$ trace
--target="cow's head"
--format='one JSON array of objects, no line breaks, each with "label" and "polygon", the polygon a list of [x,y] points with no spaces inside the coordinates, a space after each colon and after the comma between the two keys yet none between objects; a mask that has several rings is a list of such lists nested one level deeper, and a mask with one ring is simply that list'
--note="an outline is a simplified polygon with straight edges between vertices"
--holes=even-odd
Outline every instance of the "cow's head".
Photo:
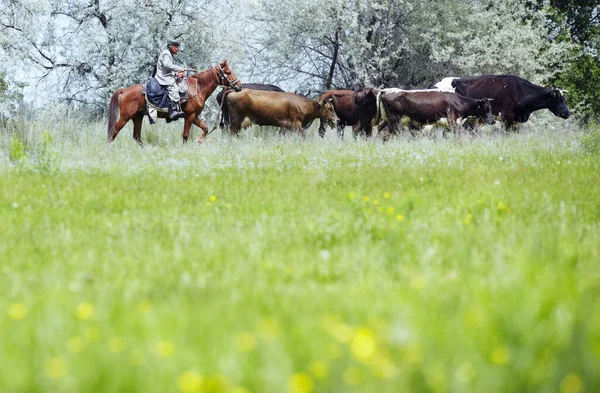
[{"label": "cow's head", "polygon": [[367,88],[355,92],[353,95],[353,101],[355,105],[360,111],[364,111],[370,113],[368,114],[374,115],[376,111],[376,103],[378,90],[373,88]]},{"label": "cow's head", "polygon": [[550,98],[548,108],[553,114],[564,119],[570,118],[570,112],[567,105],[563,92],[559,89],[553,88],[550,92]]},{"label": "cow's head", "polygon": [[492,111],[492,107],[489,99],[487,97],[482,99],[478,99],[477,102],[478,107],[477,111],[477,115],[481,121],[487,124],[495,124],[496,121]]},{"label": "cow's head", "polygon": [[336,113],[332,102],[334,98],[330,97],[322,101],[315,101],[316,108],[318,112],[318,116],[321,120],[326,121],[330,128],[334,128],[335,124],[338,120],[338,117]]}]

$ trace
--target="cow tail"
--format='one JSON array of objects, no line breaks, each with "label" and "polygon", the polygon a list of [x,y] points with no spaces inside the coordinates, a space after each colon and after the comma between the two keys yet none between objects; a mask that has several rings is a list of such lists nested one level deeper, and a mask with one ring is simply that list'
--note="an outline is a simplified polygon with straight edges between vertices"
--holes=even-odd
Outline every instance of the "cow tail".
[{"label": "cow tail", "polygon": [[111,143],[114,138],[115,126],[118,120],[120,115],[119,100],[120,96],[124,89],[120,88],[112,95],[110,103],[109,115],[109,119],[107,133],[107,141]]},{"label": "cow tail", "polygon": [[381,122],[382,118],[388,118],[385,114],[385,108],[384,108],[382,103],[381,96],[384,92],[380,91],[377,93],[376,102],[376,113],[371,123],[372,127],[376,126]]}]

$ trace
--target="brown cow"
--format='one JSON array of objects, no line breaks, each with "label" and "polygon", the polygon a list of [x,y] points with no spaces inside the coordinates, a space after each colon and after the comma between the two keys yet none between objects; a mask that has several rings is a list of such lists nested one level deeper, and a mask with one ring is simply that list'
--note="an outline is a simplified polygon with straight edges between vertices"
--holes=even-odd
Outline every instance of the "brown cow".
[{"label": "brown cow", "polygon": [[286,130],[294,130],[304,137],[303,129],[307,128],[317,118],[328,122],[332,128],[337,118],[330,98],[323,102],[309,99],[303,96],[293,93],[245,89],[237,93],[231,93],[226,96],[226,102],[229,108],[230,122],[230,129],[233,134],[237,135],[241,129],[253,124],[279,127]]},{"label": "brown cow", "polygon": [[[371,121],[376,112],[376,93],[372,95],[372,100],[368,101],[366,98],[367,91],[373,93],[374,89],[365,89],[357,92],[350,90],[326,90],[319,98],[320,102],[331,98],[335,112],[339,119],[336,124],[336,126],[339,137],[343,137],[345,126],[352,126],[355,137],[359,132],[367,136],[371,136],[371,129],[372,131]],[[325,123],[322,121],[319,128],[319,134],[322,138],[325,134]]]},{"label": "brown cow", "polygon": [[487,98],[479,99],[472,99],[455,93],[434,89],[420,90],[383,89],[378,95],[378,110],[377,123],[387,123],[391,134],[395,136],[401,117],[407,117],[421,125],[437,123],[441,118],[447,118],[449,127],[453,129],[458,128],[458,119],[473,116],[477,117],[487,124],[494,124],[495,120],[490,103]]}]

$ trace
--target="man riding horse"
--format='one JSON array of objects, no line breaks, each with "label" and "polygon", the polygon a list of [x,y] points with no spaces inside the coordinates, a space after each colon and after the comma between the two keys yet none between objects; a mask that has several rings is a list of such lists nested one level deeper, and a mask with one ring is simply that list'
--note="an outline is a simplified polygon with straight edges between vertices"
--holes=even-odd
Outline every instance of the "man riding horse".
[{"label": "man riding horse", "polygon": [[180,96],[179,89],[176,78],[183,78],[185,69],[174,64],[173,56],[177,54],[179,49],[180,43],[174,40],[170,40],[167,45],[167,48],[160,53],[157,64],[155,77],[159,84],[167,89],[169,98],[168,107],[170,120],[176,120],[184,114],[180,109],[179,104]]}]

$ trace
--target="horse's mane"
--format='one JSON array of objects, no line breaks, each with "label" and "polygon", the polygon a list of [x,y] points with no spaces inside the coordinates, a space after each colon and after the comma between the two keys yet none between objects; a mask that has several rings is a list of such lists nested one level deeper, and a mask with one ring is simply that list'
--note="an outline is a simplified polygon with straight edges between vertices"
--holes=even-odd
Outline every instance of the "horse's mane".
[{"label": "horse's mane", "polygon": [[189,78],[193,78],[197,79],[197,80],[200,85],[204,85],[212,79],[217,77],[212,74],[212,72],[214,69],[214,67],[212,67],[206,70],[195,74]]}]

